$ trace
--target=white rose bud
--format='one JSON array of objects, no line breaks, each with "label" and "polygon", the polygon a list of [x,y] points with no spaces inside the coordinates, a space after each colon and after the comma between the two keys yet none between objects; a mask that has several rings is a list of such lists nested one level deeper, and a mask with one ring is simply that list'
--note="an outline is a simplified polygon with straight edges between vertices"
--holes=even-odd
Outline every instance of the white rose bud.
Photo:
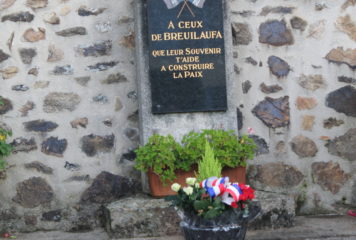
[{"label": "white rose bud", "polygon": [[184,187],[183,190],[187,195],[191,195],[193,193],[193,189],[190,185],[189,187]]},{"label": "white rose bud", "polygon": [[196,182],[196,178],[186,178],[186,183],[190,186],[194,186]]},{"label": "white rose bud", "polygon": [[180,184],[176,183],[175,183],[171,185],[171,189],[175,192],[178,192],[180,190],[181,186]]}]

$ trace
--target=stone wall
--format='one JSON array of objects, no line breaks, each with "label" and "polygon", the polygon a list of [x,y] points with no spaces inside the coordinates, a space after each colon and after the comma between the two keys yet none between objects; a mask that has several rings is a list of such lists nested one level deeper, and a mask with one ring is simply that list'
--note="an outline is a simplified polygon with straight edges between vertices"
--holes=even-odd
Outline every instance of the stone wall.
[{"label": "stone wall", "polygon": [[[16,0],[0,0],[0,78],[1,83],[0,94],[4,103],[0,108],[1,125],[11,128],[14,134],[11,140],[15,153],[8,158],[9,168],[5,179],[0,180],[0,229],[19,229],[29,231],[40,229],[86,230],[98,225],[99,206],[140,190],[139,175],[132,168],[134,156],[132,150],[137,147],[139,138],[137,93],[135,79],[134,11],[132,1]],[[255,139],[260,146],[257,158],[249,163],[249,181],[259,190],[294,194],[304,214],[334,210],[337,202],[356,204],[356,151],[356,81],[355,16],[356,2],[352,0],[323,1],[243,0],[227,0],[231,18],[233,40],[231,49],[234,57],[235,73],[234,79],[239,87],[238,103],[239,131],[245,134],[247,127],[254,127]]]},{"label": "stone wall", "polygon": [[[122,196],[139,188],[133,178],[139,178],[138,174],[132,170],[132,149],[136,148],[139,140],[134,58],[134,12],[131,1],[110,1],[36,0],[0,0],[0,78],[1,83],[0,94],[5,104],[0,107],[0,114],[1,125],[6,124],[13,132],[12,143],[14,147],[14,154],[8,158],[9,167],[6,179],[0,180],[0,222],[5,225],[0,228],[19,228],[26,230],[63,228],[68,230],[72,228],[87,228],[93,225],[89,222],[90,209],[74,208],[79,202],[92,203],[101,203]],[[119,189],[117,182],[129,184]],[[84,212],[88,217],[77,217]],[[109,187],[115,187],[119,192],[113,190]],[[130,190],[127,186],[135,186]]]},{"label": "stone wall", "polygon": [[356,157],[355,153],[356,141],[356,104],[355,72],[356,66],[356,35],[355,0],[323,1],[290,1],[237,0],[231,1],[231,5],[236,71],[236,80],[240,81],[243,94],[239,97],[240,105],[238,112],[241,116],[240,130],[243,134],[248,126],[254,128],[256,133],[255,137],[260,147],[258,156],[249,164],[249,179],[252,185],[261,190],[294,194],[302,213],[332,212],[336,207],[335,203],[356,204],[354,194],[356,186]]}]

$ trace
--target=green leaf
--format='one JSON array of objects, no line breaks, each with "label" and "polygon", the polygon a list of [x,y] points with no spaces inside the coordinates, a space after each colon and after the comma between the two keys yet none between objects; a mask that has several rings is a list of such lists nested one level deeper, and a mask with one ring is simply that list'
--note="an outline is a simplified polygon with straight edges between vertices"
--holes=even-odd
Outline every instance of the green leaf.
[{"label": "green leaf", "polygon": [[208,208],[210,204],[208,201],[204,200],[197,200],[195,201],[194,202],[194,208],[196,211],[200,210],[204,210],[208,209]]}]

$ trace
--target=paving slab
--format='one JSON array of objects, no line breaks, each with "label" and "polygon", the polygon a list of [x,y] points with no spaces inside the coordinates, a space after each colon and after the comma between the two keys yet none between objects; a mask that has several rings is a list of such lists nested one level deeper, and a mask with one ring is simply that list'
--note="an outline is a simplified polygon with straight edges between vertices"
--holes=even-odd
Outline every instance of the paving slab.
[{"label": "paving slab", "polygon": [[[308,217],[304,216],[298,216],[295,221],[295,226],[288,228],[257,230],[248,230],[246,240],[356,240],[356,218],[349,216],[312,216]],[[111,240],[104,230],[99,229],[91,232],[81,233],[53,232],[48,232],[22,233],[16,234],[17,240]],[[116,238],[115,240],[185,240],[182,236],[176,235],[178,236],[170,236],[146,238],[132,238],[128,239],[120,238],[121,239]]]}]

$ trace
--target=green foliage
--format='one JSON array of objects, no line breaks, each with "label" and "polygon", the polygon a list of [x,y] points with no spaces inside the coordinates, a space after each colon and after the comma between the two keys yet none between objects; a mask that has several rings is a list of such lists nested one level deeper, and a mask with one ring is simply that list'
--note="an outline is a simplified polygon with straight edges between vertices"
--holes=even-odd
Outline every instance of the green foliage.
[{"label": "green foliage", "polygon": [[206,141],[205,146],[205,155],[204,155],[202,160],[198,163],[198,171],[197,178],[199,182],[203,181],[203,180],[213,176],[220,177],[221,177],[222,166],[220,162],[214,157],[214,152],[209,143],[207,139]]},{"label": "green foliage", "polygon": [[4,170],[6,167],[6,163],[5,158],[10,155],[12,151],[12,147],[10,144],[6,143],[7,137],[11,136],[12,134],[11,132],[4,129],[0,128],[0,171]]},{"label": "green foliage", "polygon": [[246,166],[246,160],[254,158],[254,153],[256,146],[253,140],[245,135],[238,138],[233,131],[227,131],[220,129],[216,130],[215,129],[211,130],[203,130],[202,132],[198,133],[192,131],[183,137],[182,141],[183,147],[182,158],[189,162],[195,161],[197,162],[201,161],[203,155],[205,150],[205,142],[207,138],[211,146],[214,150],[215,156],[219,161],[223,167],[227,166],[229,167]]},{"label": "green foliage", "polygon": [[222,167],[228,166],[229,167],[246,166],[246,160],[253,158],[256,145],[252,139],[245,135],[238,138],[236,134],[232,131],[219,130],[213,129],[211,130],[204,130],[199,133],[192,131],[185,135],[182,140],[182,144],[177,143],[171,135],[167,136],[155,135],[151,136],[146,145],[140,147],[136,152],[137,156],[136,161],[136,167],[138,170],[147,171],[150,167],[159,176],[163,182],[170,180],[174,180],[175,176],[175,170],[179,169],[187,171],[190,169],[193,164],[199,163],[202,159],[205,153],[206,140],[208,140],[211,147],[213,149],[215,158],[221,163]]},{"label": "green foliage", "polygon": [[142,171],[148,171],[150,168],[159,176],[164,183],[168,180],[173,181],[175,178],[175,170],[181,168],[188,170],[190,166],[186,166],[181,162],[176,159],[180,159],[179,155],[181,151],[181,146],[175,140],[171,135],[163,136],[156,134],[149,138],[148,143],[135,151],[137,155],[135,168]]}]

